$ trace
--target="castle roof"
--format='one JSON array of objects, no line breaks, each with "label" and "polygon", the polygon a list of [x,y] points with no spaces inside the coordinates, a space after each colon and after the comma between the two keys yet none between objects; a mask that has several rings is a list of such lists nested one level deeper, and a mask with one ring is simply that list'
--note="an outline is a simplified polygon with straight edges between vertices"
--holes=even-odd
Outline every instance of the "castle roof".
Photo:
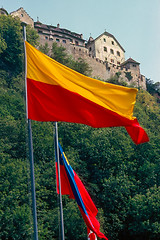
[{"label": "castle roof", "polygon": [[40,29],[50,31],[54,31],[54,33],[59,33],[63,34],[67,36],[71,36],[75,38],[79,39],[83,42],[85,42],[85,41],[82,36],[84,35],[76,33],[75,32],[71,32],[70,30],[62,28],[59,27],[59,23],[57,26],[48,25],[44,24],[39,21],[35,22],[34,21],[34,26],[37,30],[38,28]]},{"label": "castle roof", "polygon": [[140,65],[140,63],[136,61],[131,58],[128,59],[120,65],[123,66],[129,63],[133,63],[139,65]]},{"label": "castle roof", "polygon": [[95,41],[104,35],[111,37],[116,41],[114,42],[118,42],[117,43],[122,50],[123,51],[125,52],[124,48],[123,48],[116,38],[115,39],[114,35],[110,34],[110,33],[105,31],[105,32],[98,36],[94,41]]}]

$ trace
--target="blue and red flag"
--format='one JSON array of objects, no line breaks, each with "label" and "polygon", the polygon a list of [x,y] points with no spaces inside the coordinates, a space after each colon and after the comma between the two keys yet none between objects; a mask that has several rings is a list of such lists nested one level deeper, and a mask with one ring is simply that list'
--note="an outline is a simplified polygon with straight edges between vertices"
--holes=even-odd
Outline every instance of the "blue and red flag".
[{"label": "blue and red flag", "polygon": [[[74,199],[75,199],[77,203],[83,218],[87,226],[87,228],[94,232],[99,238],[103,238],[107,240],[108,240],[103,233],[100,232],[100,225],[97,219],[96,218],[98,211],[91,198],[78,176],[72,168],[69,163],[66,157],[60,144],[59,145],[59,149],[60,169],[61,187],[61,191],[62,195],[69,195],[69,198]],[[58,169],[57,166],[57,155],[56,157],[56,168],[57,188],[57,192],[59,193]]]}]

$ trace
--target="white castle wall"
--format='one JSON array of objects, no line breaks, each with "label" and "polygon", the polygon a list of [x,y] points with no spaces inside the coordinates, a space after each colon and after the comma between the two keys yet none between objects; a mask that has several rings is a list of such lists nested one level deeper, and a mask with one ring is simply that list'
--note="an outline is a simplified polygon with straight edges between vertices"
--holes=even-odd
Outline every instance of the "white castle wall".
[{"label": "white castle wall", "polygon": [[[144,76],[140,74],[140,70],[136,68],[127,69],[123,67],[115,65],[114,64],[103,61],[98,58],[92,56],[89,53],[88,49],[83,46],[77,46],[68,42],[64,43],[62,38],[60,42],[56,43],[61,46],[65,47],[68,54],[72,55],[75,60],[78,60],[78,58],[82,58],[88,63],[92,70],[91,77],[101,79],[105,81],[111,77],[115,76],[115,74],[120,73],[119,80],[120,81],[122,80],[126,82],[130,85],[137,87],[141,87],[142,89],[146,90],[146,80]],[[40,43],[43,45],[47,42],[50,49],[51,49],[52,45],[55,40],[56,39],[50,38],[45,38],[45,34],[40,34],[39,32],[40,39]],[[130,72],[132,76],[132,80],[129,81],[126,76],[126,72]]]}]

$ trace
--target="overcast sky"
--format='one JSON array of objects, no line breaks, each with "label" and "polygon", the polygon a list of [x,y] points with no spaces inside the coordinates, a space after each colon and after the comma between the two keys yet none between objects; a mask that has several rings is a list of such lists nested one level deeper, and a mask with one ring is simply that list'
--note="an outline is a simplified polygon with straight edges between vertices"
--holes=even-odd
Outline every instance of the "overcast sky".
[{"label": "overcast sky", "polygon": [[16,10],[22,6],[30,16],[36,21],[38,16],[41,22],[45,24],[51,24],[55,26],[59,23],[61,28],[65,28],[71,31],[83,34],[84,39],[88,40],[90,35],[95,38],[102,34],[105,30],[115,36],[115,37],[126,51],[125,55],[126,59],[130,57],[139,62],[140,62],[141,73],[155,82],[160,82],[160,0],[82,0],[78,1],[72,0],[44,0],[46,1],[38,0],[0,0],[0,6],[6,9],[9,13]]}]

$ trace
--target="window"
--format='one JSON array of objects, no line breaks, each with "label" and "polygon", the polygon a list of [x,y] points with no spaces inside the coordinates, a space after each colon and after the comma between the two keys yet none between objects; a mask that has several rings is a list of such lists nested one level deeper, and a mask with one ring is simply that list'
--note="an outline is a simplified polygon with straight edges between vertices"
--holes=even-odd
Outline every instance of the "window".
[{"label": "window", "polygon": [[58,39],[56,39],[56,42],[60,42],[60,40]]},{"label": "window", "polygon": [[111,59],[111,62],[114,63],[114,61],[115,60]]},{"label": "window", "polygon": [[112,45],[114,45],[114,41],[111,41]]},{"label": "window", "polygon": [[90,46],[89,51],[92,51],[92,48]]},{"label": "window", "polygon": [[110,49],[110,53],[113,54],[114,54],[114,50],[112,49]]},{"label": "window", "polygon": [[46,35],[45,37],[46,41],[48,38]]},{"label": "window", "polygon": [[136,67],[136,65],[134,64],[131,66]]},{"label": "window", "polygon": [[104,51],[107,52],[107,47],[104,47]]},{"label": "window", "polygon": [[75,41],[75,44],[78,45],[79,45],[78,41]]},{"label": "window", "polygon": [[63,40],[63,43],[66,43],[66,40]]},{"label": "window", "polygon": [[105,61],[107,61],[107,57],[105,57]]},{"label": "window", "polygon": [[120,52],[118,50],[117,52],[117,56],[120,56]]},{"label": "window", "polygon": [[23,14],[21,14],[21,17],[23,17]]},{"label": "window", "polygon": [[120,65],[120,63],[121,62],[117,61],[117,64]]},{"label": "window", "polygon": [[104,39],[103,39],[105,43],[106,41],[105,37]]}]

